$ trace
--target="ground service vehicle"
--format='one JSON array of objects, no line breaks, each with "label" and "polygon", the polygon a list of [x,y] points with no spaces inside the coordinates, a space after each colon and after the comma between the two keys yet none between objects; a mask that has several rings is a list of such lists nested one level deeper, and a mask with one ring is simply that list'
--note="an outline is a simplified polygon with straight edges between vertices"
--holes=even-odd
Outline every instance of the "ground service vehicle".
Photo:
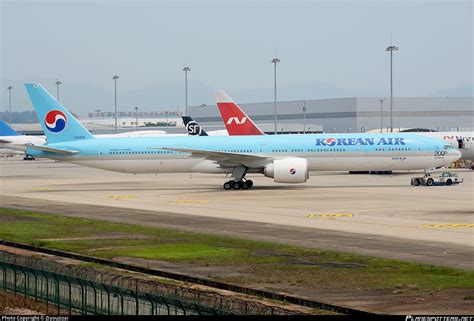
[{"label": "ground service vehicle", "polygon": [[431,175],[431,173],[427,173],[422,177],[415,177],[411,179],[411,185],[416,186],[422,185],[425,186],[433,186],[450,185],[462,183],[463,179],[458,178],[457,174],[453,172],[444,172],[439,175]]}]

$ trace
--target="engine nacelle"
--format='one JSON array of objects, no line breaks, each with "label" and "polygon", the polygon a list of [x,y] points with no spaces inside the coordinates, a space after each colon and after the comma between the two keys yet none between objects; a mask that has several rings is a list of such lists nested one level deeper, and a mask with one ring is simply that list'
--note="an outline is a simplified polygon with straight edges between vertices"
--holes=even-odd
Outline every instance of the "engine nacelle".
[{"label": "engine nacelle", "polygon": [[278,183],[302,183],[306,182],[309,177],[309,174],[307,166],[307,160],[302,158],[287,158],[281,159],[274,160],[272,164],[268,164],[264,169],[264,175],[268,177],[274,178],[274,181]]}]

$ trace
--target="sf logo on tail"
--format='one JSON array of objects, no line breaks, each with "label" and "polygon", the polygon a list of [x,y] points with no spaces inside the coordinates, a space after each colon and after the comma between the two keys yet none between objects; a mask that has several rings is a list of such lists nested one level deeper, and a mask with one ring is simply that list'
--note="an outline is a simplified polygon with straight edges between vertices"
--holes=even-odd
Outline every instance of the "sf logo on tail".
[{"label": "sf logo on tail", "polygon": [[195,122],[197,121],[191,121],[186,124],[186,129],[189,135],[194,135],[192,136],[199,135],[200,135],[202,131],[201,127]]},{"label": "sf logo on tail", "polygon": [[235,122],[237,125],[241,125],[243,124],[247,121],[247,117],[244,116],[243,118],[242,116],[242,119],[237,118],[239,117],[231,117],[227,120],[227,124],[229,125],[233,123],[231,122]]}]

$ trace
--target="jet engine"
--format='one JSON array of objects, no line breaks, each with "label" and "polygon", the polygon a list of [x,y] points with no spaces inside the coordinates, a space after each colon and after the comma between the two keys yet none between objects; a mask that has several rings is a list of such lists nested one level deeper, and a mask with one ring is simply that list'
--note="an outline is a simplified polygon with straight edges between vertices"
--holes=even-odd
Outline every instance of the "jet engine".
[{"label": "jet engine", "polygon": [[307,160],[302,158],[287,158],[283,159],[278,159],[273,161],[273,163],[266,165],[264,169],[264,175],[268,177],[274,178],[274,181],[278,183],[302,183],[306,182],[309,177],[309,174],[307,166]]}]

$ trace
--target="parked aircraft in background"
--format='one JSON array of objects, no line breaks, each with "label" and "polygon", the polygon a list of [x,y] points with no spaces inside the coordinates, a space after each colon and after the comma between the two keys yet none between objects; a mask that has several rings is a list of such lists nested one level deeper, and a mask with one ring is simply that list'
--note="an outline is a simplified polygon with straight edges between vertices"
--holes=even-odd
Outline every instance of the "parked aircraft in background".
[{"label": "parked aircraft in background", "polygon": [[94,135],[94,136],[102,138],[121,137],[152,137],[156,136],[165,135],[167,134],[167,132],[162,130],[152,130],[146,131],[148,130],[145,130],[141,131],[130,131],[122,133],[112,134],[102,134]]},{"label": "parked aircraft in background", "polygon": [[[22,135],[16,131],[7,124],[2,120],[0,120],[0,148],[10,148],[17,151],[23,152],[26,150],[26,146],[33,144],[33,145],[46,144],[47,142],[46,136]],[[114,134],[105,134],[97,135],[95,136],[101,138],[116,137],[144,137],[162,135],[166,134],[166,131],[156,130],[152,130],[150,131],[137,131]]]},{"label": "parked aircraft in background", "polygon": [[25,153],[23,152],[22,152],[15,150],[4,148],[0,148],[0,155],[20,155]]},{"label": "parked aircraft in background", "polygon": [[45,136],[35,136],[21,135],[13,129],[7,124],[2,120],[0,120],[0,154],[25,154],[26,146],[30,144],[35,145],[41,145],[46,143]]},{"label": "parked aircraft in background", "polygon": [[461,158],[463,160],[469,160],[474,161],[474,132],[469,132],[417,132],[416,134],[424,136],[433,138],[442,139],[448,142],[452,146],[460,151],[462,155]]},{"label": "parked aircraft in background", "polygon": [[188,116],[182,116],[182,119],[185,126],[186,132],[187,130],[188,135],[193,136],[208,136],[208,135],[205,130],[201,128],[201,127],[192,117]]},{"label": "parked aircraft in background", "polygon": [[188,116],[182,116],[183,122],[187,131],[188,135],[193,136],[227,136],[229,135],[227,131],[228,130],[215,130],[206,132],[192,117]]},{"label": "parked aircraft in background", "polygon": [[114,171],[130,173],[165,173],[190,172],[232,174],[232,179],[224,183],[224,189],[247,189],[253,186],[253,182],[245,178],[247,173],[259,173],[272,178],[278,183],[305,183],[309,176],[309,171],[328,170],[371,170],[426,169],[444,166],[460,158],[460,153],[442,140],[408,134],[387,135],[361,134],[262,135],[258,136],[223,136],[219,137],[205,136],[198,137],[192,136],[174,137],[165,135],[153,137],[96,138],[88,131],[52,96],[40,84],[25,84],[26,88],[48,141],[47,145],[28,146],[27,152],[33,155],[81,165]]},{"label": "parked aircraft in background", "polygon": [[[21,153],[25,151],[28,145],[36,145],[47,144],[46,136],[22,135],[17,132],[2,120],[0,120],[0,148],[7,148]],[[114,134],[107,134],[97,135],[95,136],[101,138],[118,137],[148,137],[152,136],[163,135],[167,133],[165,131],[157,130],[151,131],[137,131]]]},{"label": "parked aircraft in background", "polygon": [[220,90],[216,92],[217,105],[223,121],[230,136],[234,136],[243,135],[266,135],[245,113],[225,92]]}]

